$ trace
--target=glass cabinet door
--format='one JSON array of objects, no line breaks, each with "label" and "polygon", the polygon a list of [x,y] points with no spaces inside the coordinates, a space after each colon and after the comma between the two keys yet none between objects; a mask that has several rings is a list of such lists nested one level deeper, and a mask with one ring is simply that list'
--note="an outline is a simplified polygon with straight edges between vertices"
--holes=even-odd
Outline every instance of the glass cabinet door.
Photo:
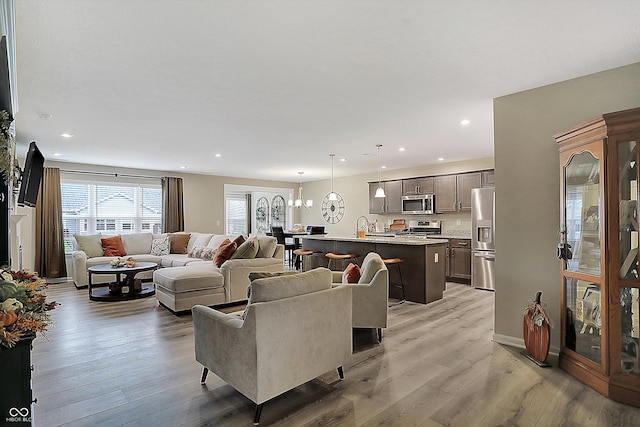
[{"label": "glass cabinet door", "polygon": [[618,167],[619,221],[620,277],[622,279],[638,280],[638,229],[637,206],[638,197],[637,174],[637,145],[635,141],[618,143]]},{"label": "glass cabinet door", "polygon": [[615,346],[620,346],[620,360],[619,373],[640,375],[640,363],[638,347],[640,343],[640,286],[638,259],[638,148],[635,140],[617,142],[618,160],[618,227],[619,263],[620,319],[620,342],[614,341]]},{"label": "glass cabinet door", "polygon": [[603,291],[604,273],[602,240],[603,232],[603,179],[602,146],[591,145],[592,149],[584,149],[566,155],[562,171],[563,187],[563,208],[562,225],[566,250],[563,267],[563,294],[565,302],[563,341],[563,347],[589,360],[604,371],[604,357],[606,350],[606,342],[603,338],[603,321],[606,317],[607,310],[603,303],[606,299]]},{"label": "glass cabinet door", "polygon": [[599,284],[593,283],[572,278],[565,278],[566,306],[565,347],[599,364],[602,360],[602,331],[601,288]]},{"label": "glass cabinet door", "polygon": [[601,269],[600,261],[601,257],[600,227],[601,207],[600,180],[600,161],[590,151],[583,151],[572,156],[564,169],[565,192],[564,197],[564,225],[566,233],[566,243],[571,254],[566,259],[566,270],[576,272],[599,276]]}]

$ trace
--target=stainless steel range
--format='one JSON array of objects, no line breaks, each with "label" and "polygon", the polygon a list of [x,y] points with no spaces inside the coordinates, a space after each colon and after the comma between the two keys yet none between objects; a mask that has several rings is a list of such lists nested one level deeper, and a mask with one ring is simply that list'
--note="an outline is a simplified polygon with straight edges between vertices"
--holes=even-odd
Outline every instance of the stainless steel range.
[{"label": "stainless steel range", "polygon": [[441,234],[441,222],[438,220],[411,220],[409,222],[409,226],[407,234],[412,235],[436,235]]}]

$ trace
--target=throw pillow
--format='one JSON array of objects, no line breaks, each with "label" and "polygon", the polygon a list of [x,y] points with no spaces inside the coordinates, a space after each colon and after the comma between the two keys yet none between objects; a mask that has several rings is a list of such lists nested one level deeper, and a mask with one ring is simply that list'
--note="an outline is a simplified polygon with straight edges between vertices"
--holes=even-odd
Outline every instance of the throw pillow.
[{"label": "throw pillow", "polygon": [[126,252],[130,255],[135,255],[150,254],[152,239],[153,241],[153,235],[149,232],[143,232],[139,233],[130,233],[121,235],[122,241]]},{"label": "throw pillow", "polygon": [[175,254],[187,254],[187,248],[189,241],[190,237],[190,233],[169,233],[170,247],[170,253]]},{"label": "throw pillow", "polygon": [[170,254],[170,247],[169,236],[164,237],[155,239],[152,240],[151,249],[151,255],[157,256],[161,256]]},{"label": "throw pillow", "polygon": [[256,258],[272,258],[275,254],[277,243],[277,238],[270,236],[258,236],[259,248],[257,255],[256,253]]},{"label": "throw pillow", "polygon": [[205,260],[213,260],[217,249],[209,248],[205,246],[194,246],[190,252],[189,251],[188,257],[193,258],[199,258]]},{"label": "throw pillow", "polygon": [[219,247],[216,252],[213,261],[216,266],[219,267],[232,256],[236,249],[236,244],[228,239],[226,239]]},{"label": "throw pillow", "polygon": [[104,254],[102,247],[101,238],[102,237],[100,233],[92,235],[88,235],[74,234],[74,237],[80,249],[85,252],[88,258],[103,256]]},{"label": "throw pillow", "polygon": [[239,248],[243,243],[247,241],[247,237],[246,239],[244,235],[238,235],[234,240],[234,241]]},{"label": "throw pillow", "polygon": [[215,250],[218,249],[218,248],[223,241],[229,237],[225,235],[214,235],[212,237],[207,245],[207,247],[211,248]]},{"label": "throw pillow", "polygon": [[240,245],[233,254],[230,259],[250,259],[255,258],[258,251],[258,240],[255,238],[251,238]]},{"label": "throw pillow", "polygon": [[125,249],[120,235],[105,238],[101,238],[102,246],[105,256],[123,256],[127,254]]},{"label": "throw pillow", "polygon": [[342,283],[358,283],[361,275],[360,267],[356,264],[350,263],[344,271],[342,279]]}]

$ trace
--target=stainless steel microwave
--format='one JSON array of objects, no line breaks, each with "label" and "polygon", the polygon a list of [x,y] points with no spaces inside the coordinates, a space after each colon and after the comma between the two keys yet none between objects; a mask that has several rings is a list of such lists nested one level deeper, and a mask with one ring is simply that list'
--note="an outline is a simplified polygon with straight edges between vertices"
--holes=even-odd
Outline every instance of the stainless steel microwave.
[{"label": "stainless steel microwave", "polygon": [[420,195],[402,196],[402,214],[434,214],[434,194],[426,194],[424,195]]}]

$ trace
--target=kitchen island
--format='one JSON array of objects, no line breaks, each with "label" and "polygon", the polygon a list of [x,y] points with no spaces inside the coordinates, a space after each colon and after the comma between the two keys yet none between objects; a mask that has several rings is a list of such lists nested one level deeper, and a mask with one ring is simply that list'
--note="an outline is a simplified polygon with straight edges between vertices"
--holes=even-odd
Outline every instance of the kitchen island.
[{"label": "kitchen island", "polygon": [[[419,303],[425,304],[442,299],[445,283],[445,269],[447,240],[439,239],[407,237],[379,237],[368,236],[363,238],[349,237],[315,236],[310,235],[302,238],[302,248],[316,250],[326,253],[331,252],[354,253],[360,256],[356,263],[361,264],[364,257],[370,252],[376,252],[383,258],[401,258],[405,261],[400,265],[406,300]],[[389,296],[393,298],[402,299],[402,290],[394,285],[400,283],[400,275],[396,267],[392,266],[389,270]],[[320,254],[321,265],[327,266],[327,259]]]}]

